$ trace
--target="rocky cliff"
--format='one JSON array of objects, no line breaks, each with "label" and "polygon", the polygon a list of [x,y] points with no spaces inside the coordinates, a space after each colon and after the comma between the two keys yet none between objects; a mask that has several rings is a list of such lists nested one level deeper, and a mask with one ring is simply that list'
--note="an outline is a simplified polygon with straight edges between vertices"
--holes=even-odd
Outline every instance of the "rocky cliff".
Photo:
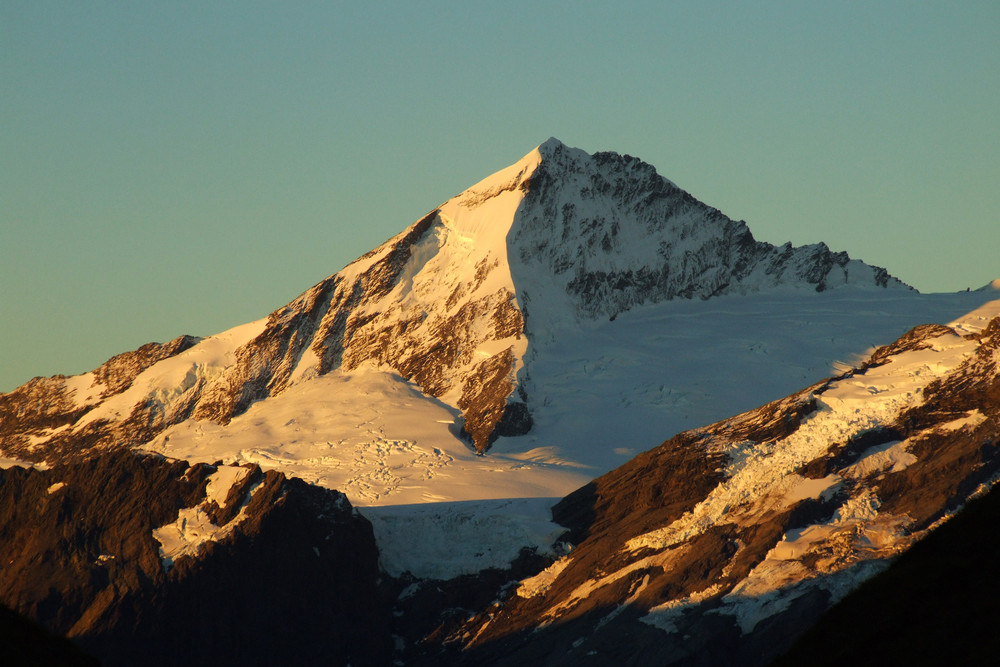
[{"label": "rocky cliff", "polygon": [[[986,493],[1000,476],[1000,306],[994,302],[950,325],[924,325],[874,352],[855,369],[728,420],[682,433],[576,491],[553,506],[553,517],[566,528],[555,561],[525,549],[509,570],[490,570],[449,581],[379,578],[370,525],[354,513],[344,497],[256,467],[195,465],[117,451],[44,470],[16,467],[0,472],[0,556],[9,564],[0,573],[0,595],[6,604],[58,634],[67,635],[107,664],[172,664],[183,654],[222,664],[262,664],[293,657],[299,664],[388,664],[593,664],[764,665],[780,656],[814,624],[791,656],[808,656],[829,622],[846,632],[845,621],[820,621],[827,610],[929,535],[931,541],[888,571],[888,576],[940,541],[978,515],[948,521],[969,499]],[[944,572],[933,555],[916,579],[960,581],[961,573]],[[911,578],[903,584],[906,595],[924,589]]]},{"label": "rocky cliff", "polygon": [[[849,285],[850,295],[908,289],[885,272],[818,245],[796,248],[759,243],[741,223],[699,202],[636,158],[609,153],[587,154],[551,139],[512,165],[449,200],[398,235],[264,318],[203,339],[184,337],[116,356],[90,374],[37,379],[0,398],[0,455],[17,464],[0,475],[0,601],[112,664],[173,664],[185,658],[222,664],[384,664],[396,658],[410,664],[766,664],[835,603],[995,483],[998,476],[1000,320],[996,301],[951,324],[919,326],[854,369],[727,420],[681,433],[562,499],[552,513],[567,532],[552,551],[524,548],[512,563],[445,582],[380,576],[371,525],[354,512],[344,496],[261,467],[222,465],[214,447],[239,440],[225,455],[230,462],[252,456],[271,469],[306,459],[311,469],[343,467],[357,489],[379,477],[390,490],[410,486],[423,502],[443,499],[428,480],[437,476],[462,488],[538,463],[542,481],[561,461],[541,443],[508,456],[504,465],[473,468],[480,478],[452,475],[456,452],[386,434],[385,412],[424,438],[426,422],[453,426],[481,454],[498,438],[541,429],[538,403],[588,390],[603,380],[606,351],[582,362],[582,374],[547,379],[570,388],[536,397],[545,353],[588,354],[599,336],[578,349],[551,344],[565,333],[629,325],[640,306],[759,293],[827,292]],[[682,407],[697,388],[685,375],[651,390],[655,410]],[[366,431],[361,445],[331,435],[342,415],[323,403],[352,393],[350,429]],[[194,465],[133,450],[169,450],[170,437],[204,456]],[[609,414],[642,397],[595,392]],[[686,321],[677,310],[644,321],[671,328]],[[623,457],[649,444],[625,440],[607,444]],[[398,475],[389,460],[420,469],[427,479]],[[789,357],[762,355],[774,364],[791,364]]]}]

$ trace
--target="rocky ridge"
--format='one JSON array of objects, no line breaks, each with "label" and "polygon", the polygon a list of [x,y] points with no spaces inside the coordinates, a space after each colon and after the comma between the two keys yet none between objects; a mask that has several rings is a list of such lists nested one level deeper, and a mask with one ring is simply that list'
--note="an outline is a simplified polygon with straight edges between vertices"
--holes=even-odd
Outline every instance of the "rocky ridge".
[{"label": "rocky ridge", "polygon": [[[851,259],[845,252],[832,252],[824,243],[794,248],[788,242],[780,248],[754,239],[745,222],[732,220],[659,175],[651,165],[631,156],[608,152],[589,155],[551,139],[539,148],[547,155],[527,181],[524,200],[511,231],[510,248],[515,251],[514,283],[534,292],[552,280],[571,297],[577,313],[589,317],[612,317],[637,305],[679,298],[706,298],[726,294],[745,294],[784,285],[796,285],[822,291],[847,284],[900,288],[905,286],[882,269]],[[532,272],[546,276],[546,281],[530,280]]]},{"label": "rocky ridge", "polygon": [[[203,339],[186,337],[124,353],[84,376],[37,379],[0,398],[0,452],[37,465],[0,471],[7,569],[0,581],[2,600],[111,662],[129,665],[152,646],[207,655],[215,661],[253,664],[314,649],[335,663],[384,664],[391,653],[410,664],[479,663],[596,664],[766,662],[827,607],[995,481],[997,473],[997,361],[1000,321],[986,311],[948,326],[920,326],[854,370],[719,424],[684,432],[570,495],[553,509],[567,531],[555,560],[526,548],[507,570],[496,569],[446,582],[378,577],[372,529],[340,495],[252,466],[193,465],[130,453],[176,424],[229,423],[295,387],[367,367],[387,368],[462,415],[458,425],[480,453],[499,435],[516,435],[532,428],[532,342],[534,337],[617,317],[635,307],[678,298],[701,299],[780,288],[826,291],[842,285],[905,289],[886,273],[823,247],[779,248],[755,241],[745,226],[698,202],[635,158],[613,154],[588,155],[550,139],[519,162],[474,186],[267,318]],[[276,607],[296,632],[247,636]],[[408,445],[379,440],[409,457]]]},{"label": "rocky ridge", "polygon": [[[862,585],[821,617],[773,666],[867,664],[990,664],[1000,649],[1000,638],[992,631],[995,602],[1000,591],[1000,577],[996,576],[995,555],[1000,549],[1000,536],[995,529],[1000,513],[1000,494],[995,490],[970,502],[957,516],[936,529],[893,562],[885,572]],[[867,622],[876,617],[879,623]]]},{"label": "rocky ridge", "polygon": [[970,498],[987,491],[1000,475],[1000,302],[994,302],[959,323],[916,328],[894,344],[878,349],[861,367],[750,412],[701,429],[682,433],[568,496],[553,508],[554,518],[567,527],[568,554],[537,575],[506,587],[495,602],[449,633],[429,659],[464,664],[593,664],[764,665],[777,657],[827,609],[947,519]]},{"label": "rocky ridge", "polygon": [[751,411],[703,428],[683,432],[569,495],[553,507],[553,517],[566,528],[556,561],[525,548],[507,571],[491,570],[445,582],[381,576],[370,524],[353,512],[345,497],[254,466],[195,465],[118,450],[42,470],[16,467],[0,471],[0,557],[10,564],[0,572],[0,598],[16,611],[75,641],[106,664],[173,664],[179,655],[198,655],[221,664],[267,664],[292,657],[301,664],[580,664],[767,665],[849,591],[877,573],[1000,478],[1000,302],[992,302],[949,326],[924,325],[872,353],[859,367]]}]

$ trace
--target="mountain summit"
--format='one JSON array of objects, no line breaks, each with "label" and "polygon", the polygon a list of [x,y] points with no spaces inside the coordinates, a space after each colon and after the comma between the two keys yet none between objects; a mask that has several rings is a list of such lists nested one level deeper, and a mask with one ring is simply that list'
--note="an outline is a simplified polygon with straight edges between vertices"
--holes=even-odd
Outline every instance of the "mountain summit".
[{"label": "mountain summit", "polygon": [[159,437],[169,427],[188,423],[188,434],[229,424],[257,402],[275,399],[318,378],[374,367],[394,372],[456,422],[455,429],[483,454],[497,437],[524,434],[533,427],[532,366],[538,342],[589,323],[607,322],[636,307],[679,299],[709,299],[723,295],[763,293],[778,287],[820,292],[846,286],[909,289],[885,271],[829,250],[825,245],[777,247],[754,239],[747,226],[696,200],[639,159],[608,152],[591,155],[550,138],[512,165],[480,181],[266,318],[205,339],[185,337],[117,356],[92,373],[72,378],[37,379],[0,398],[2,448],[8,455],[31,461],[70,459],[90,449],[143,446],[157,440],[156,450],[189,457],[166,444],[183,440],[176,431]]}]

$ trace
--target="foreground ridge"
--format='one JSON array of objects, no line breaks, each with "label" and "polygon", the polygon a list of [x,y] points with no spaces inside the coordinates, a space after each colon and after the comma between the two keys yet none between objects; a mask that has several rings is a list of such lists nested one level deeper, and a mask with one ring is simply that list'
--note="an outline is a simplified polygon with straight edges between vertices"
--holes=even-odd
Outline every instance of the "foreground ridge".
[{"label": "foreground ridge", "polygon": [[5,567],[0,572],[0,601],[52,631],[70,638],[106,665],[175,665],[197,656],[198,663],[268,665],[287,660],[301,664],[385,664],[391,650],[387,618],[381,611],[376,593],[377,553],[369,522],[355,514],[343,495],[257,468],[196,465],[122,451],[109,452],[85,462],[57,465],[47,470],[14,467],[0,472],[0,530]]},{"label": "foreground ridge", "polygon": [[461,653],[450,654],[457,664],[562,664],[580,659],[595,664],[764,665],[778,656],[827,609],[952,515],[966,501],[989,490],[1000,475],[1000,302],[995,301],[950,326],[929,325],[916,328],[893,344],[879,349],[860,367],[781,400],[711,426],[682,433],[575,492],[553,507],[554,518],[567,527],[572,550],[545,570],[511,588],[495,604],[452,631],[445,645],[461,647]]}]

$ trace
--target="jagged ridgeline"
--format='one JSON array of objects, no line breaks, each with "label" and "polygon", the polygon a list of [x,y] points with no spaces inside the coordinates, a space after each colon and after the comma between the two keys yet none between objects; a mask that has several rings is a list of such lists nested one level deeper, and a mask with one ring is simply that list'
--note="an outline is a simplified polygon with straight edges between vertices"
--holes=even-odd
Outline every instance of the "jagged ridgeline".
[{"label": "jagged ridgeline", "polygon": [[[371,524],[354,511],[344,495],[252,466],[195,465],[126,451],[110,451],[81,462],[0,470],[0,593],[5,604],[74,640],[109,664],[176,664],[178,657],[195,655],[211,664],[269,664],[290,660],[303,664],[522,665],[768,664],[845,594],[876,574],[1000,477],[1000,302],[994,301],[948,326],[923,325],[876,351],[856,368],[743,414],[675,436],[555,503],[553,516],[565,529],[560,559],[525,550],[509,570],[484,570],[444,582],[382,573]],[[948,589],[954,579],[989,612],[979,592],[997,590],[988,561],[950,556],[949,563],[975,562],[980,572],[954,577],[936,570],[931,577],[953,605],[965,600]],[[948,647],[948,637],[971,634],[950,624],[949,615],[935,612],[942,626],[933,628],[928,648],[943,659],[987,655],[997,642]],[[41,638],[31,651],[51,651],[67,664],[91,664],[68,648]],[[871,624],[864,606],[853,622],[839,614],[833,633]],[[977,529],[995,518],[995,490],[978,509]],[[910,596],[923,585],[897,575],[888,581]],[[816,661],[808,639],[796,649],[799,660]],[[966,531],[961,540],[972,550],[981,538]],[[869,655],[867,646],[844,645],[854,655]]]},{"label": "jagged ridgeline", "polygon": [[[120,355],[89,375],[35,380],[0,398],[0,446],[6,454],[30,461],[62,461],[93,449],[141,446],[170,426],[191,419],[226,424],[258,401],[280,395],[292,386],[335,371],[350,371],[368,363],[387,366],[460,414],[458,428],[479,453],[486,452],[497,437],[520,435],[532,429],[530,374],[532,338],[566,322],[613,318],[635,306],[679,298],[705,299],[724,294],[748,294],[783,286],[823,291],[846,285],[907,288],[883,269],[869,266],[821,244],[803,247],[775,246],[754,239],[747,226],[700,202],[636,158],[610,153],[587,154],[551,138],[513,165],[476,184],[266,318],[204,340],[185,338]],[[182,354],[189,363],[156,366],[157,362]]]}]

